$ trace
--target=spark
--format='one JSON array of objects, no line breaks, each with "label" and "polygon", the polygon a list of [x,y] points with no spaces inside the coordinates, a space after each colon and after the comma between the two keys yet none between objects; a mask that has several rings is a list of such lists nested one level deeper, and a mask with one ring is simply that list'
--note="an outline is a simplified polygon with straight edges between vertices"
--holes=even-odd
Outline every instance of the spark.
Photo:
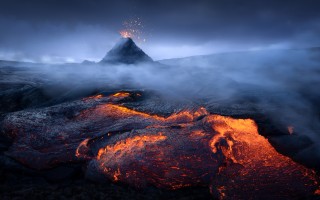
[{"label": "spark", "polygon": [[131,38],[138,42],[139,43],[143,43],[147,41],[145,37],[144,27],[143,23],[139,17],[124,21],[122,25],[123,25],[124,29],[119,31],[120,35],[124,38]]}]

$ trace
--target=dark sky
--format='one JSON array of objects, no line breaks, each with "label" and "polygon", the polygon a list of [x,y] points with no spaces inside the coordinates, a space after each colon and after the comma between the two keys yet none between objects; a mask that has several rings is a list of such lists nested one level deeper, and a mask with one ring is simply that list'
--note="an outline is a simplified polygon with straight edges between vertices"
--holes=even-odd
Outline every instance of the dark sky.
[{"label": "dark sky", "polygon": [[320,0],[314,0],[194,0],[116,0],[112,1],[92,0],[0,0],[0,59],[15,60],[27,60],[41,62],[51,62],[80,61],[84,59],[99,60],[112,46],[120,37],[118,33],[123,27],[123,21],[139,17],[144,25],[144,34],[148,40],[144,43],[138,44],[154,59],[170,58],[229,51],[284,48],[300,48],[320,46]]}]

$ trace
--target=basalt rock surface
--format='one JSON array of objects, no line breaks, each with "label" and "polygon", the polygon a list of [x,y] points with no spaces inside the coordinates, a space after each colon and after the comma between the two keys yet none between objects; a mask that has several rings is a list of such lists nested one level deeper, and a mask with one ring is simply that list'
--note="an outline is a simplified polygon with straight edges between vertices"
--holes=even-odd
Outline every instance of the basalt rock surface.
[{"label": "basalt rock surface", "polygon": [[59,174],[62,179],[74,176],[78,173],[95,182],[115,182],[142,189],[152,187],[167,190],[172,190],[203,187],[210,188],[210,193],[213,197],[237,199],[246,197],[259,198],[265,197],[290,198],[296,197],[311,198],[319,192],[318,177],[314,171],[277,152],[267,139],[259,134],[257,125],[254,120],[247,118],[240,119],[210,113],[205,107],[189,104],[178,103],[173,107],[181,109],[175,111],[161,103],[155,104],[159,100],[154,94],[143,91],[119,91],[113,94],[102,93],[79,100],[64,103],[49,107],[26,110],[7,114],[2,121],[2,134],[10,143],[4,152],[4,156],[11,159],[17,165],[21,164],[21,171],[39,175],[42,170],[42,176],[50,180],[59,179]]}]

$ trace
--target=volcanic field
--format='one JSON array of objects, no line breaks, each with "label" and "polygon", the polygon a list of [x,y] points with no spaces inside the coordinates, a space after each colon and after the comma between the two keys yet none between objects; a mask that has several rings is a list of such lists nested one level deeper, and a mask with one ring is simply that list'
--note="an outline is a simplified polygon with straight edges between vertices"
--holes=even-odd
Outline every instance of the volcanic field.
[{"label": "volcanic field", "polygon": [[122,38],[99,63],[87,61],[81,63],[52,65],[36,63],[23,63],[8,61],[0,61],[0,147],[1,151],[0,158],[1,171],[0,190],[3,199],[31,198],[42,199],[49,195],[53,198],[142,199],[318,199],[320,194],[319,180],[320,164],[320,112],[318,87],[319,81],[320,51],[316,48],[312,49],[246,52],[237,52],[159,61],[154,61],[129,38]]}]

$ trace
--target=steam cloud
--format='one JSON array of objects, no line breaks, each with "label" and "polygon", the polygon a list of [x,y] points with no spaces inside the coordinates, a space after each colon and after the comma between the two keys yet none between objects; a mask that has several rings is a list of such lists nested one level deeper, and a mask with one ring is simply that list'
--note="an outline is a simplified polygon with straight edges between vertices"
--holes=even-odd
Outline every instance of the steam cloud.
[{"label": "steam cloud", "polygon": [[109,87],[155,90],[165,98],[169,98],[184,102],[192,102],[198,105],[214,108],[215,104],[223,103],[231,105],[242,103],[247,107],[266,114],[275,123],[283,127],[294,126],[294,133],[307,136],[314,144],[311,148],[317,149],[313,153],[319,152],[317,147],[320,141],[319,131],[320,127],[320,109],[318,103],[320,95],[318,88],[320,81],[319,77],[320,73],[320,50],[315,48],[304,50],[278,50],[239,52],[201,56],[178,59],[165,60],[153,63],[146,63],[134,65],[110,65],[88,64],[40,65],[30,67],[34,72],[31,76],[40,77],[36,74],[40,74],[43,81],[50,84],[50,91],[62,86],[71,90],[79,92],[104,88],[108,91]]}]

